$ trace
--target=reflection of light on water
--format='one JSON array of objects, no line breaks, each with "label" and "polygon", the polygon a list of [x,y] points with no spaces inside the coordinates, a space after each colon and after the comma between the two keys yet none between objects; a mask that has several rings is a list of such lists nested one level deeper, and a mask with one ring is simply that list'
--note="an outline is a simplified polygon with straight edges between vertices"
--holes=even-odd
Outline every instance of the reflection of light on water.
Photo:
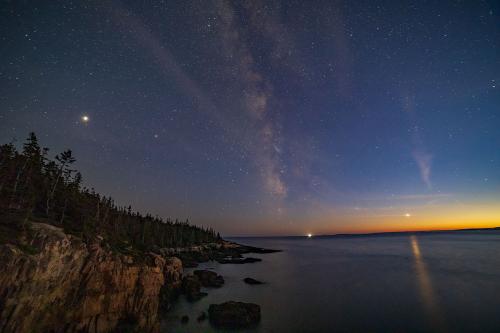
[{"label": "reflection of light on water", "polygon": [[428,270],[421,253],[419,244],[416,236],[411,236],[411,245],[416,267],[417,277],[421,298],[426,311],[427,311],[434,329],[441,331],[445,331],[444,326],[444,319],[438,306]]},{"label": "reflection of light on water", "polygon": [[436,305],[434,297],[434,293],[432,287],[430,278],[428,273],[427,268],[422,258],[418,241],[415,236],[411,236],[411,241],[414,258],[417,272],[417,276],[421,294],[421,296],[426,306],[427,307],[432,308],[436,307]]}]

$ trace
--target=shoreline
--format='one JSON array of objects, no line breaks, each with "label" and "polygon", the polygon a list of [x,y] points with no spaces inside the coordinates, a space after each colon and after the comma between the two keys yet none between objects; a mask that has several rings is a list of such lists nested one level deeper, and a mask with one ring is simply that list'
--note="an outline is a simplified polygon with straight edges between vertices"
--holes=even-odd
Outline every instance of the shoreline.
[{"label": "shoreline", "polygon": [[[3,268],[0,277],[0,292],[3,296],[0,302],[0,326],[7,332],[52,331],[56,332],[79,331],[99,333],[103,332],[137,330],[153,333],[159,333],[160,316],[173,308],[182,292],[185,278],[184,267],[196,267],[199,263],[214,260],[222,264],[243,264],[250,261],[242,255],[252,253],[268,253],[277,251],[247,246],[226,241],[182,248],[164,248],[139,254],[118,252],[100,236],[86,241],[51,224],[32,222],[29,229],[19,240],[0,244],[0,264]],[[215,273],[202,273],[201,279],[209,281]],[[220,278],[215,282],[222,286],[223,282]],[[254,258],[251,262],[256,262],[261,259]]]},{"label": "shoreline", "polygon": [[[252,327],[258,324],[260,320],[260,304],[238,302],[228,299],[219,304],[211,304],[200,313],[187,312],[176,318],[169,315],[180,302],[180,296],[186,303],[196,303],[211,293],[213,289],[226,288],[224,278],[217,269],[210,267],[210,263],[217,263],[221,265],[236,265],[258,263],[263,259],[243,255],[254,254],[266,254],[280,252],[282,250],[269,249],[245,245],[230,241],[222,240],[220,244],[208,244],[188,249],[171,249],[181,260],[183,264],[182,286],[179,293],[168,312],[160,313],[160,321],[164,320],[173,324],[186,324],[191,320],[196,319],[198,323],[208,320],[213,328],[231,328],[235,329]],[[240,277],[242,282],[248,285],[260,285],[265,283],[245,275]],[[200,264],[205,267],[199,268]]]}]

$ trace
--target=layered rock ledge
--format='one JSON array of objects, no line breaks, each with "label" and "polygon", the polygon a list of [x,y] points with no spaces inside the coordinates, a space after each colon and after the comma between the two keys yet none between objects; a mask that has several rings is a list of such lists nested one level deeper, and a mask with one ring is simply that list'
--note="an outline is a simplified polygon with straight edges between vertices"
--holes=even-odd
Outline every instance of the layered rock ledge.
[{"label": "layered rock ledge", "polygon": [[78,238],[64,233],[61,229],[45,224],[33,223],[29,238],[25,240],[34,251],[27,252],[11,244],[0,244],[0,332],[101,332],[122,331],[130,329],[143,332],[159,332],[158,312],[160,299],[168,309],[171,297],[180,286],[182,277],[182,262],[176,258],[168,258],[150,253],[139,259],[116,253],[105,247],[101,246],[98,240],[92,243],[84,243]]},{"label": "layered rock ledge", "polygon": [[211,260],[216,261],[222,264],[239,264],[252,263],[262,261],[260,258],[243,257],[244,254],[256,253],[257,254],[263,254],[281,252],[281,250],[268,249],[243,245],[232,242],[222,240],[217,243],[209,243],[202,245],[183,248],[163,248],[158,250],[158,252],[165,256],[175,256],[181,259],[184,267],[197,267],[198,263],[202,262],[206,262]]},{"label": "layered rock ledge", "polygon": [[[199,270],[183,279],[183,267],[211,260],[221,263],[242,263],[260,261],[260,259],[244,258],[243,253],[269,253],[277,251],[246,246],[224,241],[185,248],[162,248],[149,253],[132,256],[115,251],[100,237],[84,242],[79,238],[65,233],[61,228],[41,223],[31,223],[29,229],[16,244],[0,244],[0,332],[13,333],[36,332],[88,332],[93,333],[116,332],[137,332],[154,333],[159,332],[159,312],[170,309],[175,298],[183,291],[190,300],[197,300],[207,294],[200,291],[200,287],[220,287],[224,282],[224,278],[211,271]],[[256,317],[255,307],[242,307],[250,311],[249,317],[253,322]],[[232,311],[224,311],[230,318]],[[241,306],[239,310],[234,314],[241,314]]]}]

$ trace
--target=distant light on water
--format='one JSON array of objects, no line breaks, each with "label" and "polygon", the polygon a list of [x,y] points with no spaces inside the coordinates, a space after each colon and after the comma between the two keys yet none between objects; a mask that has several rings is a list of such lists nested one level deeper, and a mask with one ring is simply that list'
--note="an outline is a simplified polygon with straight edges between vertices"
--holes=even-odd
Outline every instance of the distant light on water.
[{"label": "distant light on water", "polygon": [[81,121],[84,123],[88,123],[90,119],[89,116],[85,115],[84,114],[81,118]]},{"label": "distant light on water", "polygon": [[308,233],[307,236],[308,238],[312,238],[313,235],[310,233]]}]

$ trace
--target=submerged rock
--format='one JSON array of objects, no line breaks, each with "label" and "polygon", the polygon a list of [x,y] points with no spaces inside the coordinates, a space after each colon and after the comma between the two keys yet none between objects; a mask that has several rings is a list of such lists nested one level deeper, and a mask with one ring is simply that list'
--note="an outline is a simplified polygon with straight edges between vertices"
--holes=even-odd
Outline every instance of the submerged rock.
[{"label": "submerged rock", "polygon": [[273,253],[282,252],[282,250],[271,249],[259,248],[251,247],[247,247],[248,253],[252,253],[265,254]]},{"label": "submerged rock", "polygon": [[264,282],[247,277],[248,278],[244,278],[243,281],[248,284],[253,285],[257,285],[264,284]]},{"label": "submerged rock", "polygon": [[259,322],[261,317],[260,312],[260,306],[256,304],[231,301],[220,304],[211,304],[208,310],[209,320],[214,326],[222,328],[241,328],[253,326]]},{"label": "submerged rock", "polygon": [[215,272],[207,270],[195,270],[193,273],[199,280],[204,287],[213,287],[217,288],[222,286],[224,284],[224,280],[222,276],[219,275]]}]

